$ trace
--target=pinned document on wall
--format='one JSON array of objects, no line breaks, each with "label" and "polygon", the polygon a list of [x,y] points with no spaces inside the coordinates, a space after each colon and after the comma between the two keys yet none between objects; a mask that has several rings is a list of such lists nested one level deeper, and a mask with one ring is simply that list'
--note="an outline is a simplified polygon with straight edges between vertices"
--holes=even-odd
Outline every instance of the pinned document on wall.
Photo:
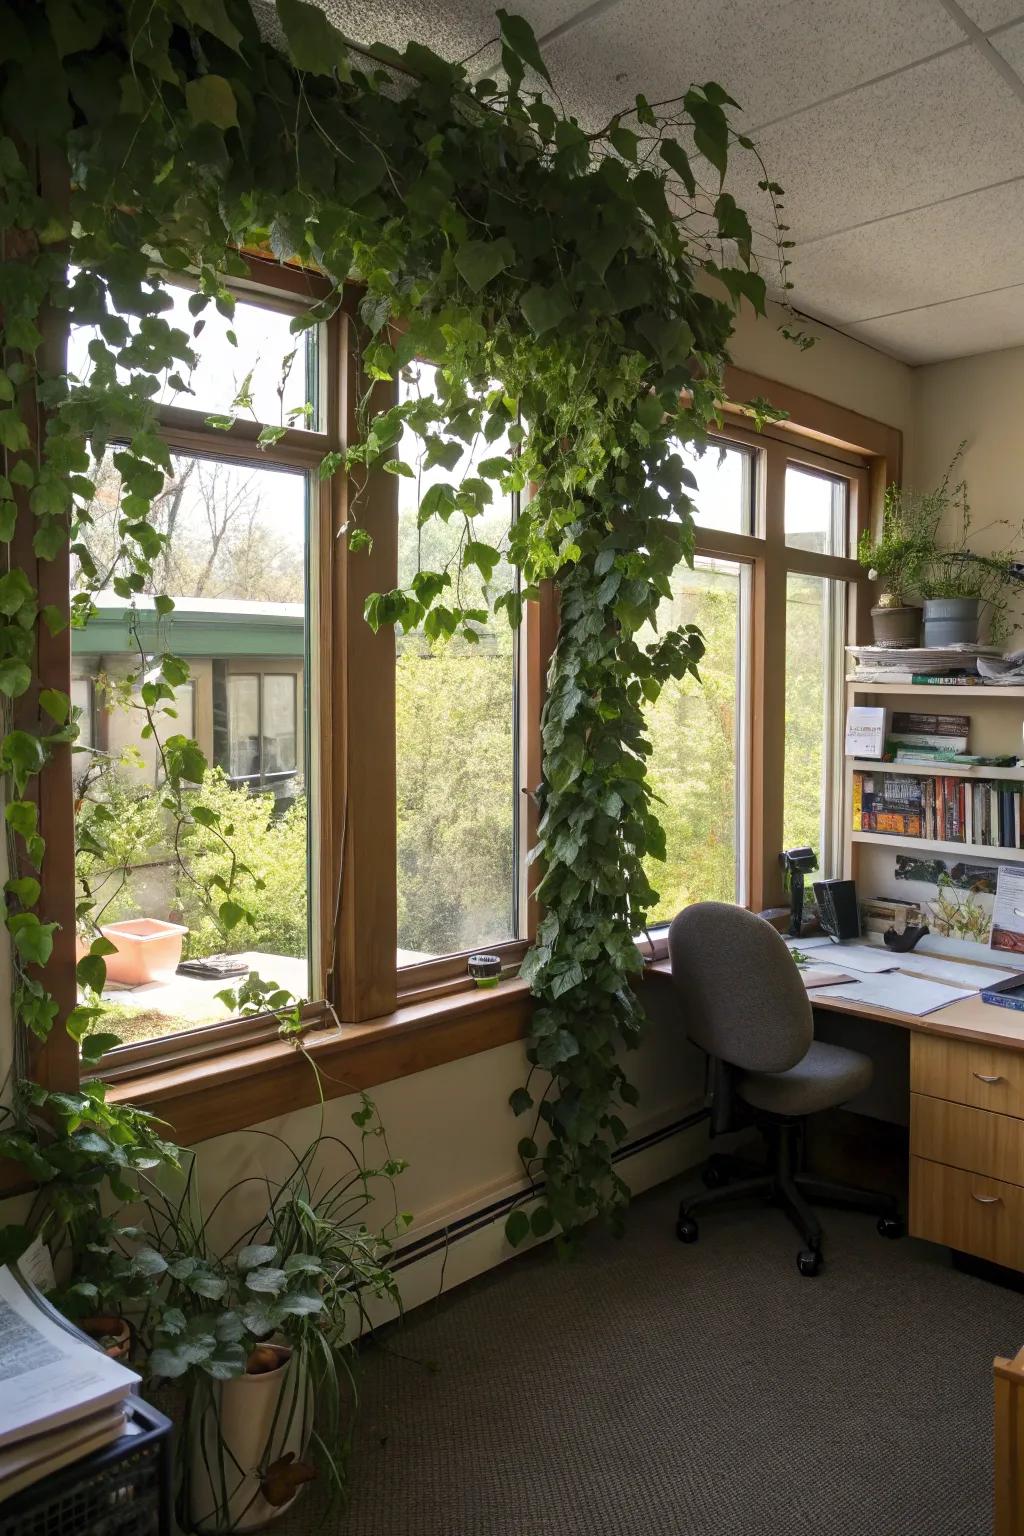
[{"label": "pinned document on wall", "polygon": [[993,907],[990,946],[993,950],[1015,954],[1024,954],[1024,866],[999,864],[996,893]]},{"label": "pinned document on wall", "polygon": [[849,706],[847,711],[845,745],[847,755],[860,759],[882,759],[884,747],[886,712],[883,707],[865,706]]}]

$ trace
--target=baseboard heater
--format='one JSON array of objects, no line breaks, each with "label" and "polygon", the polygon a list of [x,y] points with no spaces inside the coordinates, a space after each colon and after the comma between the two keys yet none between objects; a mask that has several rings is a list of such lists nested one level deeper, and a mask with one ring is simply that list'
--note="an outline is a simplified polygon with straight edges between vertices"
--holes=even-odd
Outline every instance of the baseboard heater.
[{"label": "baseboard heater", "polygon": [[[428,1234],[405,1245],[390,1258],[389,1266],[393,1273],[444,1250],[506,1216],[527,1194],[531,1198],[544,1192],[544,1180],[538,1180],[531,1191],[523,1189],[512,1192],[478,1209],[462,1216]],[[618,1164],[697,1125],[709,1117],[708,1107],[702,1107],[686,1115],[642,1136],[623,1142],[614,1152],[613,1161]]]}]

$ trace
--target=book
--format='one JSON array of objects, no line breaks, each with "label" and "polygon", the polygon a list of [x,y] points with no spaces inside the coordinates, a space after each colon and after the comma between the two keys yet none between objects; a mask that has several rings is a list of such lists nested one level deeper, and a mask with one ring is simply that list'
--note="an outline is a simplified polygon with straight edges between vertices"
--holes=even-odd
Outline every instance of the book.
[{"label": "book", "polygon": [[970,719],[967,715],[941,714],[896,711],[893,715],[888,739],[896,747],[967,753]]},{"label": "book", "polygon": [[5,1386],[0,1400],[0,1498],[16,1490],[8,1481],[20,1488],[117,1437],[124,1429],[124,1402],[139,1383],[138,1375],[113,1359],[81,1335],[55,1312],[36,1289],[8,1266],[0,1267],[0,1378]]},{"label": "book", "polygon": [[948,843],[961,843],[981,848],[1018,848],[1022,846],[1021,781],[992,780],[978,781],[953,774],[930,775],[919,779],[915,775],[855,770],[852,785],[852,827],[855,832],[879,832],[906,839],[923,839]]}]

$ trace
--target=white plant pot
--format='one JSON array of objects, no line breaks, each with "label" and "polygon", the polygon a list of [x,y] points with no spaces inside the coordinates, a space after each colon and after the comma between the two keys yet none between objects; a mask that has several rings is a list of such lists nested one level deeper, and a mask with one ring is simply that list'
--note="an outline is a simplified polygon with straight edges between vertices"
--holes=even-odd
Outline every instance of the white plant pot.
[{"label": "white plant pot", "polygon": [[293,1367],[291,1350],[284,1346],[274,1346],[283,1361],[277,1370],[213,1383],[192,1409],[189,1434],[188,1502],[191,1530],[202,1532],[246,1532],[260,1529],[281,1517],[294,1504],[295,1496],[282,1506],[273,1505],[262,1495],[260,1483],[268,1467],[290,1452],[296,1461],[301,1459],[312,1434],[313,1400],[307,1371]]}]

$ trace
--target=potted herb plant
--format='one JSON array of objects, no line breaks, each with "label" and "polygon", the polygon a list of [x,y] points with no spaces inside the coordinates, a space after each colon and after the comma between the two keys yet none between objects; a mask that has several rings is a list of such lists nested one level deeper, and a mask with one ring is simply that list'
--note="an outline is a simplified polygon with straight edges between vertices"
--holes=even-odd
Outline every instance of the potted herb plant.
[{"label": "potted herb plant", "polygon": [[[924,644],[931,646],[977,643],[983,619],[987,619],[991,643],[1002,646],[1012,628],[1009,612],[1011,594],[1024,581],[1024,570],[1020,563],[1024,548],[1024,524],[1016,527],[1008,547],[982,554],[970,550],[972,519],[965,480],[950,489],[951,473],[963,449],[962,443],[947,472],[939,492],[959,523],[956,535],[948,545],[938,544],[921,562],[920,581],[924,604]],[[992,528],[1013,526],[1004,518],[977,532],[986,533]]]},{"label": "potted herb plant", "polygon": [[933,551],[935,533],[946,505],[945,484],[936,492],[920,493],[895,485],[887,486],[884,498],[881,525],[877,538],[867,528],[862,532],[858,546],[858,561],[878,588],[877,600],[871,610],[874,644],[888,648],[913,646],[919,643],[921,610],[909,601],[916,591],[923,564]]}]

